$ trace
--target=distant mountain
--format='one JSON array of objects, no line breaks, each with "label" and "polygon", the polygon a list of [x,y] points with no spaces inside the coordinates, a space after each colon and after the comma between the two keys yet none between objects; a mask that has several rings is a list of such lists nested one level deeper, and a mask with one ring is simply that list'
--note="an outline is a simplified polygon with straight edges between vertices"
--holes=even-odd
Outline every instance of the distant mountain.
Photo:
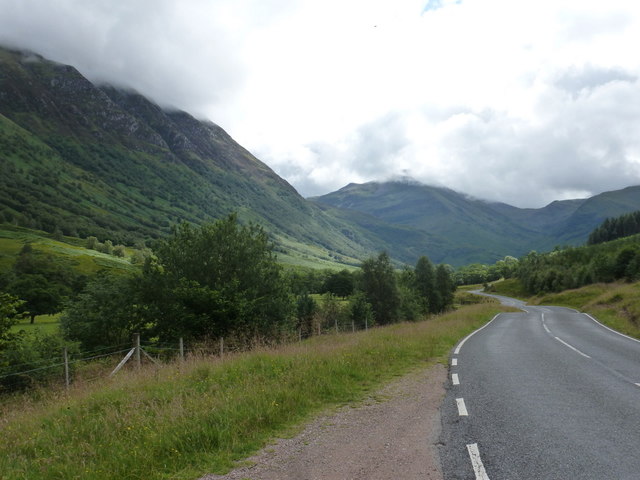
[{"label": "distant mountain", "polygon": [[640,209],[640,187],[630,187],[619,191],[603,193],[588,199],[556,201],[541,209],[523,209],[500,203],[493,203],[469,197],[449,189],[401,181],[349,184],[336,192],[310,199],[316,203],[372,216],[384,222],[422,231],[436,233],[441,242],[437,247],[439,255],[434,255],[438,260],[458,265],[474,262],[493,262],[507,255],[520,256],[531,250],[546,251],[558,245],[572,245],[583,244],[591,231],[606,218]]}]

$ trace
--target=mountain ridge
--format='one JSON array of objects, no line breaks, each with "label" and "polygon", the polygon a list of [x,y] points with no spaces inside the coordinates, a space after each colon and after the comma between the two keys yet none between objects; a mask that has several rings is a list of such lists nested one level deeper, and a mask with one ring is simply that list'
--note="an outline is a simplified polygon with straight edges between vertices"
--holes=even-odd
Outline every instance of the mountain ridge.
[{"label": "mountain ridge", "polygon": [[60,230],[63,234],[80,237],[94,236],[126,244],[158,238],[169,233],[171,226],[182,221],[200,223],[220,218],[235,211],[243,222],[259,223],[271,234],[280,255],[293,263],[334,265],[338,263],[355,265],[381,248],[392,247],[398,261],[413,261],[412,246],[404,244],[389,245],[373,233],[329,214],[305,199],[285,180],[232,139],[222,128],[210,121],[200,121],[183,111],[163,109],[139,93],[90,82],[73,67],[49,61],[32,53],[0,48],[0,206],[0,220],[48,231]]},{"label": "mountain ridge", "polygon": [[[474,246],[481,251],[482,263],[490,263],[507,255],[520,256],[531,250],[547,250],[559,245],[575,245],[584,243],[591,231],[607,218],[640,209],[640,186],[632,186],[621,190],[602,193],[586,199],[560,200],[554,201],[539,209],[515,207],[504,203],[481,200],[447,188],[404,182],[388,181],[359,184],[352,183],[334,192],[308,199],[317,203],[368,214],[385,221],[425,231],[434,231],[451,242],[451,251],[458,252]],[[445,258],[449,263],[460,264],[451,258]]]},{"label": "mountain ridge", "polygon": [[388,182],[352,183],[333,193],[305,200],[291,185],[229,136],[221,127],[210,121],[201,121],[180,110],[162,108],[139,93],[89,81],[72,66],[52,62],[32,53],[0,48],[0,222],[10,222],[33,228],[84,238],[90,235],[126,244],[157,239],[170,232],[172,225],[184,221],[199,224],[237,212],[241,221],[262,224],[275,242],[279,256],[290,263],[332,266],[339,264],[354,265],[380,250],[387,250],[397,261],[413,264],[420,255],[427,255],[435,262],[459,266],[471,262],[490,263],[510,254],[516,256],[535,250],[549,249],[559,244],[579,244],[604,218],[640,209],[640,187],[630,187],[621,193],[606,192],[590,199],[555,201],[540,209],[524,209],[477,199],[448,188],[422,185],[412,179],[401,178]]}]

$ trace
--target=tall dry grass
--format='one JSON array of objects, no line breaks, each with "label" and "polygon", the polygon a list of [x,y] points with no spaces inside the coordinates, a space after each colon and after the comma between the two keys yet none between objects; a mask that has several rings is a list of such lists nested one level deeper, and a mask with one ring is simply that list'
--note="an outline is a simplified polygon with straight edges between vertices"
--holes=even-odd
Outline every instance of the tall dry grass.
[{"label": "tall dry grass", "polygon": [[61,392],[1,413],[0,480],[27,479],[31,480],[78,479],[193,479],[207,472],[223,472],[232,467],[234,461],[246,457],[269,441],[323,409],[363,398],[365,394],[392,377],[443,358],[458,340],[490,319],[501,308],[494,304],[478,304],[464,307],[456,311],[427,321],[394,325],[351,334],[329,335],[274,348],[214,357],[192,357],[185,362],[128,373],[99,385],[77,385],[68,393]]}]

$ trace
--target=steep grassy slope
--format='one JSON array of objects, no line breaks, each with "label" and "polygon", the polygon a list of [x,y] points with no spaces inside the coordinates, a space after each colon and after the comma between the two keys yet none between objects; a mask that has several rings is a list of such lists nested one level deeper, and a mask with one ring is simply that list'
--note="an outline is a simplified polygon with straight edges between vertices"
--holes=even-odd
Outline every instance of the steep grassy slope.
[{"label": "steep grassy slope", "polygon": [[73,68],[47,61],[36,55],[0,50],[0,220],[51,232],[57,229],[65,234],[82,237],[93,235],[124,244],[167,234],[171,225],[183,220],[198,223],[220,217],[237,210],[241,220],[258,222],[271,232],[276,242],[293,246],[292,251],[324,260],[351,263],[376,249],[375,243],[348,225],[323,213],[319,208],[303,199],[290,185],[239,145],[215,124],[197,120],[184,112],[163,110],[138,94],[92,84]]},{"label": "steep grassy slope", "polygon": [[385,248],[399,261],[414,263],[419,256],[428,253],[436,259],[456,263],[457,248],[449,249],[443,238],[405,226],[328,210],[304,199],[289,184],[238,144],[220,127],[208,121],[200,121],[183,112],[163,109],[139,94],[104,85],[95,86],[72,67],[53,63],[33,54],[0,49],[0,221],[82,238],[91,235],[125,244],[157,238],[168,233],[171,226],[183,220],[199,224],[237,211],[241,221],[260,223],[271,234],[282,260],[294,264],[332,266],[338,264],[356,265],[364,258]]}]

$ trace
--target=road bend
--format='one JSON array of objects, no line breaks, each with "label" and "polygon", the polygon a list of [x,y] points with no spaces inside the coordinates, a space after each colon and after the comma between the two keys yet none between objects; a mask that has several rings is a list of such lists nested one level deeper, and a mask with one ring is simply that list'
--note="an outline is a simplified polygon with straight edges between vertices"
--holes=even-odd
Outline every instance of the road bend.
[{"label": "road bend", "polygon": [[484,327],[460,342],[451,355],[448,388],[442,408],[442,428],[440,454],[445,479],[501,480],[506,479],[640,479],[640,342],[610,330],[588,315],[561,307],[527,306],[516,300],[501,297],[502,301],[523,309],[522,313],[501,313]]}]

